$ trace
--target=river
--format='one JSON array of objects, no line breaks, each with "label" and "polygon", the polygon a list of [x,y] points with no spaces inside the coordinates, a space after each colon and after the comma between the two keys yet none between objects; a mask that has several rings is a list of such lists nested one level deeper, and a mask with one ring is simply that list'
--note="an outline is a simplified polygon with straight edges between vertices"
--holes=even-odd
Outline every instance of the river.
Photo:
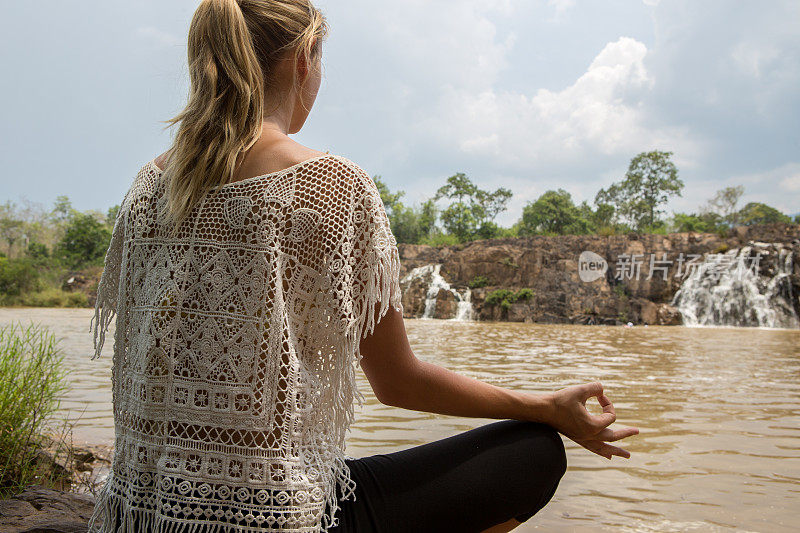
[{"label": "river", "polygon": [[[618,532],[725,531],[795,531],[800,515],[800,331],[772,329],[655,327],[616,327],[407,320],[407,330],[417,357],[499,386],[533,392],[559,389],[567,385],[600,380],[614,403],[620,425],[636,425],[641,433],[622,442],[632,458],[608,460],[590,453],[563,436],[568,453],[568,470],[550,504],[515,531],[614,531]],[[75,420],[75,438],[103,444],[113,440],[110,380],[111,341],[100,360],[91,361],[90,309],[0,309],[0,323],[32,320],[46,324],[61,338],[72,385],[61,406]],[[422,413],[383,406],[376,401],[363,374],[359,374],[359,386],[367,398],[348,439],[347,453],[355,457],[398,450],[448,436],[493,421]],[[591,410],[600,413],[595,399]]]}]

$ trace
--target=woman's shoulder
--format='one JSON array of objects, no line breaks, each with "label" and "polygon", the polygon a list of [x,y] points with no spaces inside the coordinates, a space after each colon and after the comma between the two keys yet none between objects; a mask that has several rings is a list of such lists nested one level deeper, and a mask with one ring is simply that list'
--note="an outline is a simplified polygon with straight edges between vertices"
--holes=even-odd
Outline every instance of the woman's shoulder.
[{"label": "woman's shoulder", "polygon": [[[294,143],[281,145],[273,145],[271,150],[260,147],[250,154],[232,182],[227,187],[240,185],[263,177],[265,185],[268,183],[267,178],[279,174],[284,174],[291,169],[302,171],[298,173],[314,177],[313,181],[321,188],[342,189],[349,189],[350,193],[359,196],[376,193],[377,187],[371,175],[360,165],[346,155],[325,151],[317,150]],[[162,174],[168,163],[171,150],[167,151],[155,157],[142,167],[141,173],[151,169],[157,174]]]}]

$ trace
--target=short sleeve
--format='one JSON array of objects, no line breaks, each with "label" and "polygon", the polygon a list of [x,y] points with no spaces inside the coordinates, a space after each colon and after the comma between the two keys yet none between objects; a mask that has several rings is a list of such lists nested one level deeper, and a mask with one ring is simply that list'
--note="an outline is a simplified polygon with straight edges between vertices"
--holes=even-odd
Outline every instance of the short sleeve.
[{"label": "short sleeve", "polygon": [[90,323],[90,330],[93,331],[94,351],[93,359],[99,358],[105,339],[105,335],[111,321],[117,312],[120,277],[123,258],[123,251],[125,219],[124,213],[127,206],[127,194],[116,216],[109,247],[104,258],[104,267],[98,284],[94,315]]},{"label": "short sleeve", "polygon": [[[378,190],[373,180],[363,169],[353,164],[355,173],[353,189],[352,232],[352,248],[350,259],[352,270],[352,290],[355,325],[362,338],[373,332],[376,323],[388,312],[389,305],[402,314],[401,293],[399,283],[400,262],[396,240],[391,231],[390,223]],[[362,356],[358,353],[359,361]]]}]

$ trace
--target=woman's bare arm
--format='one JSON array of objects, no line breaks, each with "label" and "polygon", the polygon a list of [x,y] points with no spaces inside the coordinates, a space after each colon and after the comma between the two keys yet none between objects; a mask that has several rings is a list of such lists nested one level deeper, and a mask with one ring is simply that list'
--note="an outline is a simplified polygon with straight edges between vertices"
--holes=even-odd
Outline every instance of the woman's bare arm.
[{"label": "woman's bare arm", "polygon": [[[390,307],[386,314],[376,325],[373,332],[360,342],[361,366],[378,400],[384,404],[412,410],[467,417],[522,420],[546,423],[592,452],[610,459],[612,455],[630,457],[629,451],[605,443],[637,434],[639,429],[632,427],[614,430],[607,427],[616,420],[616,414],[609,398],[603,394],[602,384],[595,382],[567,387],[554,392],[530,393],[502,388],[462,375],[440,366],[420,360],[415,356],[409,344],[401,314]],[[593,415],[585,408],[585,401],[591,397],[597,397],[603,409],[603,415]]]},{"label": "woman's bare arm", "polygon": [[406,409],[467,417],[526,420],[543,422],[549,419],[553,396],[549,393],[535,394],[501,388],[457,373],[443,367],[420,360],[415,356],[409,344],[401,314],[390,307],[388,312],[376,326],[373,334],[362,340],[359,346],[362,354],[361,366],[371,385],[376,396],[381,403]]}]

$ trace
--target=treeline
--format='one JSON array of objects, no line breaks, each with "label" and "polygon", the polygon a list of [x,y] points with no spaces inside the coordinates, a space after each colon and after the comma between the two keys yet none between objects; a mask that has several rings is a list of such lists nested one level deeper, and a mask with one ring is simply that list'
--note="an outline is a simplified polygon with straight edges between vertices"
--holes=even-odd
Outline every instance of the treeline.
[{"label": "treeline", "polygon": [[665,217],[664,207],[672,197],[682,196],[684,185],[671,158],[672,152],[652,151],[640,153],[632,159],[625,175],[619,182],[597,192],[592,204],[586,201],[576,204],[569,193],[561,188],[544,192],[541,196],[525,205],[518,221],[510,227],[502,227],[495,223],[496,216],[505,210],[513,194],[506,188],[489,191],[480,189],[463,173],[454,174],[431,198],[413,207],[402,203],[403,191],[391,192],[379,175],[374,177],[391,223],[392,230],[398,242],[416,244],[455,244],[478,239],[539,235],[657,233],[662,234],[688,231],[722,233],[737,225],[753,225],[779,222],[800,223],[800,214],[791,217],[766,204],[753,202],[738,206],[745,189],[741,186],[721,188],[707,203],[691,213],[674,212]]},{"label": "treeline", "polygon": [[82,212],[73,208],[68,197],[59,196],[52,209],[48,210],[37,204],[27,203],[20,205],[8,201],[0,206],[0,301],[0,305],[20,305],[58,307],[63,306],[87,306],[86,293],[65,291],[63,283],[76,272],[84,272],[89,277],[95,277],[101,270],[105,253],[109,244],[114,222],[119,206],[112,207],[106,214],[95,211]]},{"label": "treeline", "polygon": [[[534,235],[656,233],[692,231],[722,233],[735,226],[785,222],[800,223],[800,214],[792,218],[772,207],[754,202],[738,206],[745,189],[740,186],[723,188],[695,212],[664,214],[664,207],[671,198],[682,195],[684,186],[669,152],[654,151],[641,153],[632,159],[625,175],[620,181],[598,191],[592,204],[586,201],[576,204],[569,193],[562,189],[550,190],[525,205],[519,219],[510,228],[496,224],[496,217],[506,210],[513,192],[502,187],[492,191],[480,189],[463,172],[450,176],[431,198],[412,206],[402,202],[404,191],[391,192],[378,175],[374,177],[398,242],[438,245],[463,243],[471,240]],[[67,306],[86,305],[85,292],[64,291],[64,281],[81,271],[86,279],[97,279],[119,207],[115,205],[105,213],[93,210],[82,212],[74,209],[66,196],[59,196],[51,210],[32,203],[15,204],[9,201],[0,205],[0,305]]]}]

